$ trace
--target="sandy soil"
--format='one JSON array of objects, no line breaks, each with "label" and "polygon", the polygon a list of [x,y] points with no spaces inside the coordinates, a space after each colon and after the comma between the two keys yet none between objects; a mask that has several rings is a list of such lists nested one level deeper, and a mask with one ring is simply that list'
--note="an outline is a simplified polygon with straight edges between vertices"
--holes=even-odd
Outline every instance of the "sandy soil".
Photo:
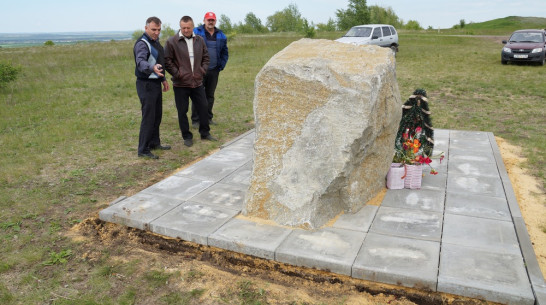
[{"label": "sandy soil", "polygon": [[540,184],[536,178],[532,177],[522,165],[526,160],[522,157],[521,148],[508,144],[503,138],[495,137],[498,145],[513,188],[530,237],[543,275],[546,274],[546,192],[540,188]]},{"label": "sandy soil", "polygon": [[[138,264],[138,271],[131,278],[121,273],[114,274],[116,283],[122,293],[125,287],[132,285],[132,279],[149,270],[160,268],[179,276],[170,279],[163,292],[188,291],[192,289],[204,289],[205,293],[198,300],[198,304],[239,304],[237,298],[241,283],[249,281],[255,289],[264,289],[263,304],[338,304],[357,305],[380,304],[492,304],[481,301],[462,297],[369,282],[313,269],[295,267],[276,262],[252,257],[216,248],[203,246],[180,240],[166,238],[155,234],[100,221],[97,217],[92,217],[74,227],[69,234],[71,238],[94,247],[87,247],[81,258],[93,264],[100,262],[104,250],[111,252],[110,263],[122,265],[137,260],[146,263]],[[546,233],[542,230],[546,224],[545,195],[544,191],[539,189],[539,183],[522,168],[523,159],[519,148],[509,144],[501,138],[496,138],[513,186],[542,270],[546,270]],[[139,296],[137,304],[155,304],[163,291],[159,291],[154,295]]]}]

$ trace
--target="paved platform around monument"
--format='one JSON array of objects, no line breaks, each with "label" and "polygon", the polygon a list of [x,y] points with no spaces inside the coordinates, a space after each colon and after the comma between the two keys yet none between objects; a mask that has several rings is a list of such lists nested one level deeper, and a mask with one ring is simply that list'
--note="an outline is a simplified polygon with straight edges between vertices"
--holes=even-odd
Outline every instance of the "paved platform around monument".
[{"label": "paved platform around monument", "polygon": [[250,183],[255,132],[251,131],[224,145],[221,150],[130,197],[121,197],[99,213],[100,219],[164,235],[293,265],[320,269],[365,280],[448,293],[508,304],[546,304],[546,285],[538,263],[498,147],[492,133],[449,130],[435,130],[435,151],[445,151],[445,159],[440,163],[435,159],[432,165],[439,173],[433,176],[425,169],[421,190],[388,190],[380,206],[366,205],[355,214],[343,214],[331,226],[312,231],[289,228],[250,221],[240,215],[246,191]]}]

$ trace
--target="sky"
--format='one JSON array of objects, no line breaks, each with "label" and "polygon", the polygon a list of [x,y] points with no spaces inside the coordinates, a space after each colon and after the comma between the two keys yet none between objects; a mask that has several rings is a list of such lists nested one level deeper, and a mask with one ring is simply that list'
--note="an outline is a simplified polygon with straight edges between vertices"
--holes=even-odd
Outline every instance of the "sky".
[{"label": "sky", "polygon": [[[331,18],[336,21],[336,10],[349,8],[347,0],[230,0],[208,0],[202,1],[162,0],[147,1],[139,0],[94,0],[90,1],[66,0],[19,0],[17,1],[6,1],[1,5],[0,22],[0,33],[82,32],[99,31],[132,31],[144,28],[145,20],[151,16],[156,16],[176,30],[180,19],[184,15],[192,16],[196,24],[202,22],[204,14],[209,11],[216,12],[218,19],[222,13],[231,19],[231,23],[239,23],[251,11],[265,24],[268,17],[292,4],[296,5],[302,17],[315,24],[325,23]],[[546,3],[542,0],[420,0],[416,1],[400,0],[368,0],[366,5],[377,5],[386,8],[390,7],[405,22],[412,20],[418,21],[423,28],[450,28],[462,19],[466,22],[481,22],[509,16],[538,17],[546,17]]]}]

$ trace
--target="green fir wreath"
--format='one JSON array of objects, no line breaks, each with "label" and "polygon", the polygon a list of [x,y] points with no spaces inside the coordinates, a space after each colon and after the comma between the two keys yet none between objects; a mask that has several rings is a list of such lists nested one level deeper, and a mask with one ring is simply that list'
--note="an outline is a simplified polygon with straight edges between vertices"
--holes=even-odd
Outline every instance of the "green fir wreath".
[{"label": "green fir wreath", "polygon": [[[422,145],[420,149],[422,153],[431,157],[434,146],[434,131],[431,120],[431,114],[428,103],[427,94],[425,89],[416,89],[404,104],[402,107],[402,117],[400,122],[398,131],[396,136],[395,147],[398,150],[402,149],[403,139],[404,135],[414,137],[419,140]],[[416,131],[419,126],[422,131],[416,135]]]}]

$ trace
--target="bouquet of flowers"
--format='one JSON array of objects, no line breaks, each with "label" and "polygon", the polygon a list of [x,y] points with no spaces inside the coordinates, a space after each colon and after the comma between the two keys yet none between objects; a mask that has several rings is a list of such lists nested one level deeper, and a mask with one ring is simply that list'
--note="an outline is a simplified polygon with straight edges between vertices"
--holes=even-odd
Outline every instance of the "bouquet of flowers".
[{"label": "bouquet of flowers", "polygon": [[439,173],[431,166],[432,158],[440,158],[440,163],[444,157],[444,153],[442,152],[437,156],[433,157],[426,154],[425,152],[430,151],[419,139],[421,139],[422,129],[418,126],[412,134],[408,128],[404,133],[402,137],[403,141],[400,149],[395,149],[395,154],[393,160],[394,163],[400,163],[406,165],[413,165],[424,164],[428,165],[431,169],[430,174],[435,175]]}]

